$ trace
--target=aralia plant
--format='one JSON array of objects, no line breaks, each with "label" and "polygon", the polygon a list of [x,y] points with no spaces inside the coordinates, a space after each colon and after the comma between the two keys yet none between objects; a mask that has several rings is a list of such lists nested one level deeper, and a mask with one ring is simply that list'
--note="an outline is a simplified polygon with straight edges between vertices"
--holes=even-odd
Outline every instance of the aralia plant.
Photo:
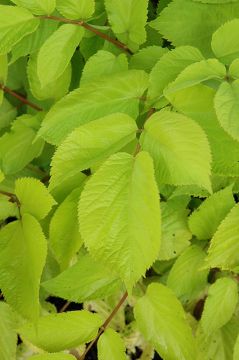
[{"label": "aralia plant", "polygon": [[239,0],[230,0],[0,0],[0,303],[0,360],[88,360],[97,350],[96,360],[152,359],[175,360],[239,360],[239,308],[238,304],[239,248]]}]

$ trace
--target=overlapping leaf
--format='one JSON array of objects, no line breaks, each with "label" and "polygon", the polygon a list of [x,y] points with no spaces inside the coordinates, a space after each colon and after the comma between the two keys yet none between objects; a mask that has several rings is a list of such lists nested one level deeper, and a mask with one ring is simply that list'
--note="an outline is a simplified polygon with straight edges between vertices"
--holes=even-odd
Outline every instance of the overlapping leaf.
[{"label": "overlapping leaf", "polygon": [[0,325],[0,330],[1,334],[0,339],[0,356],[1,360],[15,360],[16,358],[17,337],[17,333],[14,329],[15,325],[15,320],[13,312],[10,307],[6,303],[2,302],[0,302],[0,316],[1,320]]},{"label": "overlapping leaf", "polygon": [[80,0],[82,1],[76,0],[56,0],[57,9],[64,17],[75,20],[78,19],[82,20],[83,19],[87,19],[91,17],[94,12],[95,8],[95,1],[93,0]]},{"label": "overlapping leaf", "polygon": [[97,344],[98,355],[98,359],[101,360],[111,359],[112,360],[127,360],[126,356],[124,343],[119,334],[113,330],[111,329],[107,329],[101,336]]},{"label": "overlapping leaf", "polygon": [[11,0],[12,2],[21,7],[26,8],[34,14],[39,15],[49,15],[54,11],[56,4],[56,0]]}]

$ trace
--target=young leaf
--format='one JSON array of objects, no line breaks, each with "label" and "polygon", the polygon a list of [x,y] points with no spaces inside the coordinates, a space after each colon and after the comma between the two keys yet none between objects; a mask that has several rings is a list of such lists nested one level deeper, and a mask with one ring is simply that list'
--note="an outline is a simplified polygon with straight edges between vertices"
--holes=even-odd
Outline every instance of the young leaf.
[{"label": "young leaf", "polygon": [[145,48],[141,49],[130,58],[129,67],[130,69],[134,69],[143,70],[147,72],[150,72],[154,66],[163,55],[168,52],[168,49],[153,45],[154,46],[148,46]]},{"label": "young leaf", "polygon": [[77,263],[60,274],[56,277],[45,282],[42,285],[49,293],[73,302],[80,303],[89,300],[100,299],[112,295],[113,293],[121,288],[121,284],[117,277],[102,266],[101,263],[94,260],[87,254],[81,255]]},{"label": "young leaf", "polygon": [[16,180],[15,188],[15,192],[21,206],[21,214],[28,213],[40,220],[47,216],[51,209],[56,203],[52,196],[51,196],[46,188],[39,180],[32,178],[21,178]]},{"label": "young leaf", "polygon": [[239,96],[239,80],[235,80],[233,83],[223,82],[220,86],[215,96],[214,101],[217,117],[221,125],[228,134],[232,137],[238,141],[239,139],[239,128],[237,115],[239,110],[239,104],[238,106]]},{"label": "young leaf", "polygon": [[119,112],[126,113],[135,119],[138,115],[139,109],[138,110],[140,97],[146,89],[148,84],[148,78],[145,72],[137,70],[133,70],[105,77],[87,84],[72,92],[62,99],[54,106],[50,110],[43,121],[42,126],[38,135],[44,137],[50,143],[59,145],[72,130],[83,124],[104,116]]},{"label": "young leaf", "polygon": [[238,300],[238,288],[237,283],[233,280],[229,278],[219,278],[215,283],[210,286],[208,296],[206,299],[202,315],[201,321],[200,321],[203,329],[206,334],[210,334],[220,328],[228,322],[231,318],[235,310]]},{"label": "young leaf", "polygon": [[152,343],[159,355],[165,360],[177,359],[192,360],[195,356],[196,352],[195,343],[190,326],[186,323],[186,315],[181,304],[170,289],[161,284],[152,283],[148,286],[146,294],[137,302],[134,311],[135,316],[138,327],[148,342]]},{"label": "young leaf", "polygon": [[168,111],[163,111],[155,113],[145,125],[145,129],[140,139],[141,144],[143,149],[149,152],[154,159],[156,178],[159,184],[184,185],[189,185],[194,184],[211,191],[210,176],[210,169],[211,157],[209,145],[205,133],[197,123],[183,115]]},{"label": "young leaf", "polygon": [[176,295],[182,302],[186,303],[194,298],[199,295],[200,291],[206,288],[207,284],[208,270],[202,270],[200,269],[204,263],[204,261],[206,254],[201,248],[195,245],[192,245],[185,250],[177,259],[171,269],[168,276],[167,281],[167,286],[173,290]]},{"label": "young leaf", "polygon": [[30,357],[29,360],[75,360],[75,357],[69,354],[59,353],[50,353],[48,354],[43,354],[35,355]]},{"label": "young leaf", "polygon": [[89,60],[86,63],[84,67],[80,82],[82,86],[82,84],[86,84],[90,81],[94,81],[95,79],[99,78],[103,75],[109,75],[117,73],[128,70],[128,63],[127,58],[125,54],[121,54],[116,56],[110,52],[102,50],[99,50],[95,55],[91,56]]},{"label": "young leaf", "polygon": [[69,64],[72,57],[76,48],[79,44],[84,34],[84,29],[71,24],[65,24],[58,28],[46,41],[41,48],[38,54],[37,63],[37,71],[38,77],[42,87],[44,87],[56,80],[63,74]]},{"label": "young leaf", "polygon": [[108,359],[115,360],[127,360],[124,343],[119,334],[115,331],[111,329],[107,329],[100,337],[97,344],[98,360],[104,360]]},{"label": "young leaf", "polygon": [[0,200],[0,221],[7,219],[9,217],[17,217],[19,214],[17,206],[15,203],[9,202],[9,199],[6,197],[1,197]]},{"label": "young leaf", "polygon": [[12,47],[27,35],[35,31],[39,24],[39,20],[32,15],[29,11],[23,8],[19,7],[12,6],[0,5],[0,54],[5,54],[11,51]]},{"label": "young leaf", "polygon": [[212,79],[221,80],[226,76],[226,70],[225,66],[216,59],[210,59],[204,60],[191,64],[184,69],[177,77],[173,82],[169,84],[167,88],[165,89],[164,94],[167,98],[167,95],[198,84],[204,81]]},{"label": "young leaf", "polygon": [[221,61],[226,64],[230,64],[234,60],[239,57],[239,40],[237,34],[239,30],[239,19],[234,19],[227,22],[221,26],[213,33],[212,38],[211,46],[214,53],[217,58]]},{"label": "young leaf", "polygon": [[239,204],[236,204],[229,213],[219,226],[211,241],[206,260],[206,265],[212,267],[218,267],[222,269],[231,270],[239,264],[239,225],[238,221],[239,211]]},{"label": "young leaf", "polygon": [[146,34],[145,27],[147,20],[147,12],[148,0],[121,0],[120,2],[116,0],[105,0],[105,5],[108,16],[113,32],[116,34],[117,38],[127,45],[134,51],[138,49],[139,45],[140,45],[146,41]]},{"label": "young leaf", "polygon": [[49,234],[49,244],[56,258],[62,269],[66,268],[69,264],[72,258],[80,248],[83,242],[79,230],[78,220],[77,213],[77,208],[80,195],[83,186],[75,189],[59,206],[55,212],[52,218],[50,223]]},{"label": "young leaf", "polygon": [[0,341],[0,356],[1,360],[15,360],[16,358],[17,337],[17,333],[14,329],[15,325],[15,319],[12,311],[10,307],[5,303],[1,301],[0,304],[0,319],[1,317],[0,326],[0,334],[1,332]]},{"label": "young leaf", "polygon": [[60,183],[57,186],[50,190],[50,191],[53,196],[57,201],[59,203],[63,202],[65,199],[72,191],[80,186],[82,186],[85,181],[86,181],[87,177],[84,173],[80,172],[73,176],[68,178]]},{"label": "young leaf", "polygon": [[2,103],[0,106],[0,130],[1,130],[9,126],[14,119],[16,119],[17,113],[16,108],[12,106],[12,105],[9,101],[4,98],[3,99]]},{"label": "young leaf", "polygon": [[93,314],[85,310],[80,311],[76,311],[54,314],[52,314],[39,318],[36,329],[33,324],[27,323],[20,328],[19,332],[22,338],[28,341],[34,345],[46,351],[55,352],[73,348],[90,341],[97,335],[98,330],[102,323],[101,319],[97,314]]},{"label": "young leaf", "polygon": [[27,8],[30,11],[34,14],[39,15],[50,15],[55,9],[56,4],[56,0],[11,0],[12,2],[21,7]]},{"label": "young leaf", "polygon": [[114,113],[113,115],[109,115],[91,122],[83,125],[76,129],[61,143],[52,159],[51,167],[51,173],[50,190],[59,185],[63,181],[90,167],[99,161],[106,159],[107,157],[123,148],[126,145],[136,138],[136,134],[137,126],[134,120],[126,114],[120,113]]},{"label": "young leaf", "polygon": [[193,63],[205,60],[199,50],[193,47],[189,46],[183,46],[172,50],[162,56],[160,60],[156,64],[153,68],[150,74],[149,83],[149,90],[148,92],[149,102],[154,104],[157,108],[162,103],[157,103],[163,96],[163,91],[166,86],[170,83],[186,68]]},{"label": "young leaf", "polygon": [[190,216],[188,221],[189,227],[191,231],[198,239],[202,240],[206,240],[211,238],[214,234],[217,228],[221,222],[229,212],[235,203],[233,196],[232,190],[232,186],[230,186],[213,194],[206,199]]},{"label": "young leaf", "polygon": [[2,228],[0,234],[1,239],[0,246],[0,286],[7,302],[21,315],[29,320],[36,322],[39,314],[39,285],[42,272],[46,257],[47,247],[45,237],[39,224],[30,214],[24,214],[21,221],[15,221]]},{"label": "young leaf", "polygon": [[152,161],[149,155],[145,152],[140,152],[135,159],[130,155],[125,153],[119,153],[112,156],[106,161],[87,183],[81,195],[79,206],[79,217],[81,234],[90,253],[94,258],[119,275],[125,283],[128,290],[131,291],[134,285],[145,272],[157,257],[159,251],[161,234],[160,223],[160,216],[159,197],[157,188],[154,177],[154,173]]},{"label": "young leaf", "polygon": [[234,60],[233,60],[229,67],[228,74],[229,78],[238,79],[239,77],[239,58],[238,58]]},{"label": "young leaf", "polygon": [[80,20],[89,18],[93,15],[95,8],[95,1],[93,0],[80,0],[82,1],[76,0],[56,0],[57,8],[58,11],[65,17],[74,20],[80,19]]}]

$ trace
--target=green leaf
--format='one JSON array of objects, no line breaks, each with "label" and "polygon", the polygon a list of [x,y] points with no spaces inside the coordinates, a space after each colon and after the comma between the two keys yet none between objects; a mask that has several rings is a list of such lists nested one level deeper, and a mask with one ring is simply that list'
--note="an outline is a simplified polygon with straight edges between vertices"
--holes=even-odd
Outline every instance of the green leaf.
[{"label": "green leaf", "polygon": [[39,220],[45,218],[50,211],[53,205],[57,204],[56,203],[52,196],[51,196],[46,188],[39,180],[32,178],[21,178],[16,180],[15,187],[15,192],[21,206],[21,214],[28,213],[35,217]]},{"label": "green leaf", "polygon": [[102,325],[102,320],[97,314],[93,314],[85,310],[80,311],[76,311],[54,314],[52,314],[39,318],[36,329],[33,324],[27,323],[18,330],[23,339],[28,341],[34,345],[46,351],[53,352],[57,352],[62,350],[71,349],[92,340],[97,335],[98,329]]},{"label": "green leaf", "polygon": [[86,84],[90,81],[93,81],[99,78],[103,75],[110,75],[124,71],[128,71],[128,62],[127,58],[125,54],[121,54],[117,56],[107,51],[103,50],[99,50],[97,53],[90,57],[90,58],[86,63],[84,67],[80,82],[81,85]]},{"label": "green leaf", "polygon": [[150,72],[151,70],[162,56],[169,51],[167,50],[169,49],[154,45],[152,46],[148,46],[145,48],[141,49],[130,58],[129,67],[130,69],[134,69],[143,70],[147,72]]},{"label": "green leaf", "polygon": [[101,263],[94,260],[87,254],[83,255],[81,254],[77,263],[70,267],[56,277],[45,282],[42,285],[49,293],[73,302],[80,303],[85,301],[105,298],[111,295],[121,288],[121,284],[117,277],[105,268]]},{"label": "green leaf", "polygon": [[111,329],[107,329],[100,337],[97,344],[98,360],[104,360],[108,359],[115,360],[125,360],[127,359],[125,351],[125,346],[123,341],[119,334],[115,331]]},{"label": "green leaf", "polygon": [[90,18],[93,14],[95,9],[95,1],[93,0],[80,0],[82,1],[76,0],[56,0],[57,6],[57,10],[65,17],[73,20],[80,19],[86,19]]},{"label": "green leaf", "polygon": [[82,186],[85,181],[86,181],[87,177],[86,175],[80,172],[73,176],[68,178],[66,178],[66,180],[61,182],[58,186],[55,187],[50,191],[53,196],[57,201],[59,203],[61,203],[72,191],[80,186]]},{"label": "green leaf", "polygon": [[211,241],[206,260],[206,265],[212,267],[218,267],[227,270],[231,270],[239,264],[239,225],[238,221],[239,211],[239,204],[236,204],[229,213],[219,226]]},{"label": "green leaf", "polygon": [[226,70],[225,66],[216,59],[209,59],[207,60],[203,60],[199,62],[194,63],[186,67],[177,77],[173,82],[169,84],[167,88],[164,90],[164,94],[167,98],[167,95],[184,89],[188,87],[191,87],[205,81],[212,79],[221,80],[226,76]]},{"label": "green leaf", "polygon": [[15,119],[17,115],[17,111],[15,107],[13,107],[9,101],[4,98],[3,97],[3,101],[1,105],[0,106],[0,130],[1,130],[9,126],[10,126],[11,122]]},{"label": "green leaf", "polygon": [[239,80],[235,80],[233,83],[223,82],[220,86],[215,96],[214,101],[217,117],[221,125],[226,132],[232,137],[238,141],[239,139],[239,128],[237,115],[239,110],[239,104],[238,106],[239,96]]},{"label": "green leaf", "polygon": [[221,61],[226,64],[230,64],[234,60],[239,57],[239,40],[237,36],[239,29],[239,19],[235,19],[227,22],[221,26],[213,33],[212,38],[211,46],[214,53],[217,58]]},{"label": "green leaf", "polygon": [[233,360],[238,360],[239,358],[239,335],[238,335],[234,348],[233,356]]},{"label": "green leaf", "polygon": [[40,83],[44,87],[56,80],[63,74],[69,64],[72,57],[84,34],[84,29],[71,24],[65,24],[58,28],[46,41],[41,48],[38,54],[37,63],[37,72]]},{"label": "green leaf", "polygon": [[147,14],[148,0],[123,0],[119,1],[115,0],[105,0],[105,5],[108,16],[109,21],[111,25],[113,31],[119,40],[121,41],[134,51],[138,50],[139,45],[143,44],[146,40],[146,34],[145,27],[147,20]]},{"label": "green leaf", "polygon": [[230,78],[237,79],[239,78],[239,58],[238,58],[234,60],[233,60],[229,67],[228,74],[229,80]]},{"label": "green leaf", "polygon": [[208,296],[206,299],[203,311],[201,320],[200,321],[203,329],[206,334],[210,334],[220,328],[228,322],[231,318],[235,310],[238,300],[238,288],[237,283],[233,280],[229,278],[219,278],[215,283],[211,285],[209,289]]},{"label": "green leaf", "polygon": [[14,203],[8,201],[10,200],[6,197],[0,197],[0,221],[7,219],[9,217],[17,217],[19,212],[18,211],[17,205]]},{"label": "green leaf", "polygon": [[5,54],[11,51],[12,47],[16,44],[23,38],[27,35],[35,31],[39,24],[39,20],[32,15],[29,11],[23,8],[17,7],[12,6],[0,5],[0,54]]},{"label": "green leaf", "polygon": [[45,238],[39,223],[30,214],[24,214],[21,221],[15,221],[2,228],[0,234],[1,239],[0,246],[0,286],[7,302],[21,315],[25,318],[30,320],[36,322],[39,314],[39,285],[42,272],[46,257],[47,247]]},{"label": "green leaf", "polygon": [[5,303],[1,301],[0,304],[0,319],[1,317],[0,326],[0,331],[1,335],[0,340],[0,356],[1,360],[15,360],[16,358],[17,336],[17,335],[14,329],[15,325],[15,319],[12,311],[10,307]]},{"label": "green leaf", "polygon": [[21,7],[27,8],[30,11],[34,14],[39,15],[50,15],[55,9],[56,4],[56,0],[11,0],[12,2]]},{"label": "green leaf", "polygon": [[[1,85],[5,85],[7,79],[8,69],[8,60],[7,55],[0,55],[0,83]],[[0,105],[2,104],[4,92],[0,88]]]},{"label": "green leaf", "polygon": [[176,295],[183,303],[187,304],[187,302],[193,300],[206,288],[207,284],[208,270],[201,270],[206,254],[199,246],[193,245],[185,250],[177,259],[173,265],[169,273],[167,280],[167,286],[173,290]]},{"label": "green leaf", "polygon": [[[161,34],[175,46],[188,45],[194,46],[200,49],[205,56],[212,57],[213,55],[211,48],[211,41],[212,35],[222,24],[239,16],[239,2],[224,4],[208,4],[200,3],[189,0],[174,0],[161,12],[159,17],[154,22],[154,28],[158,30]],[[224,44],[225,39],[221,39],[221,44]]]},{"label": "green leaf", "polygon": [[80,248],[83,242],[79,230],[77,211],[77,208],[80,195],[83,186],[75,189],[59,206],[55,212],[52,218],[50,223],[49,234],[49,244],[56,258],[62,269],[66,268],[69,264],[72,258]]},{"label": "green leaf", "polygon": [[[0,159],[2,171],[6,174],[12,174],[16,173],[21,170],[35,158],[39,156],[42,150],[44,143],[43,139],[38,139],[34,144],[32,143],[36,135],[35,122],[36,118],[30,115],[23,115],[14,122],[10,131],[5,133],[0,139]],[[12,116],[15,112],[11,116]]]},{"label": "green leaf", "polygon": [[75,360],[75,357],[69,354],[59,353],[50,353],[48,354],[43,354],[35,355],[30,357],[29,360]]},{"label": "green leaf", "polygon": [[179,204],[177,204],[177,199],[176,201],[172,199],[166,202],[161,202],[162,218],[162,237],[161,246],[159,254],[159,260],[168,260],[176,257],[184,250],[189,246],[192,235],[189,230],[187,224],[187,220],[188,210],[184,207],[180,206],[181,199],[179,200]]},{"label": "green leaf", "polygon": [[150,153],[154,160],[156,178],[159,184],[184,185],[190,185],[194,184],[211,191],[210,174],[210,169],[211,157],[209,145],[205,133],[198,124],[189,118],[179,114],[165,110],[154,114],[150,117],[150,121],[146,122],[144,131],[140,139],[142,148]]},{"label": "green leaf", "polygon": [[193,47],[187,46],[183,46],[172,50],[163,55],[156,64],[151,71],[149,81],[148,102],[153,105],[160,108],[162,100],[164,88],[170,83],[186,68],[190,65],[196,62],[202,61],[204,59],[202,55],[199,50]]},{"label": "green leaf", "polygon": [[79,217],[81,234],[88,249],[91,255],[111,270],[118,274],[125,283],[128,290],[131,291],[134,285],[145,272],[157,257],[160,245],[160,216],[159,197],[157,187],[155,181],[152,160],[146,152],[140,152],[135,159],[131,155],[124,153],[119,153],[111,156],[92,177],[87,183],[81,195],[79,206]]},{"label": "green leaf", "polygon": [[51,99],[55,101],[58,100],[68,93],[69,88],[71,80],[71,64],[69,64],[61,75],[55,80],[42,87],[37,73],[37,54],[32,54],[28,62],[27,71],[28,79],[31,92],[36,99],[42,100]]},{"label": "green leaf", "polygon": [[148,286],[146,294],[137,302],[134,311],[135,316],[138,327],[148,342],[152,343],[159,355],[165,360],[177,359],[188,360],[194,359],[196,353],[195,342],[190,327],[186,321],[186,315],[181,304],[177,299],[173,292],[168,288],[161,284],[152,283]]},{"label": "green leaf", "polygon": [[114,113],[113,115],[109,115],[91,122],[83,125],[73,131],[61,144],[58,148],[52,160],[51,167],[52,165],[51,171],[50,190],[57,186],[63,181],[81,172],[81,171],[89,168],[97,162],[105,159],[112,154],[118,151],[126,145],[136,138],[137,125],[133,119],[126,114],[120,113]]},{"label": "green leaf", "polygon": [[206,199],[202,203],[190,216],[188,221],[189,227],[191,231],[198,239],[202,240],[206,240],[211,238],[214,234],[217,228],[221,222],[226,216],[235,204],[232,191],[232,186],[230,186],[213,194]]},{"label": "green leaf", "polygon": [[109,77],[107,76],[85,85],[72,92],[61,100],[54,106],[50,110],[43,121],[42,126],[38,135],[44,137],[49,143],[58,144],[73,130],[79,126],[98,118],[118,112],[126,113],[134,118],[138,116],[139,108],[138,110],[140,98],[146,89],[148,84],[147,73],[137,70],[129,71],[113,75]]}]

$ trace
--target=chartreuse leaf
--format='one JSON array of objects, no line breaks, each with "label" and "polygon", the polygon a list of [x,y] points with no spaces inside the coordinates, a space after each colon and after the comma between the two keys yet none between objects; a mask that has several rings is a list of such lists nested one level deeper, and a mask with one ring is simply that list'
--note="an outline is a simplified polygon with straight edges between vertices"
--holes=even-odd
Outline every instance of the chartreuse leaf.
[{"label": "chartreuse leaf", "polygon": [[0,130],[1,130],[9,126],[14,119],[16,118],[17,112],[16,108],[12,106],[12,104],[4,98],[3,99],[2,103],[0,106]]},{"label": "chartreuse leaf", "polygon": [[68,93],[71,80],[71,64],[69,64],[61,75],[55,80],[42,87],[37,73],[37,54],[32,54],[28,62],[27,71],[28,79],[31,92],[36,99],[43,100],[49,99],[58,100]]},{"label": "chartreuse leaf", "polygon": [[229,67],[228,74],[230,80],[230,78],[237,79],[239,78],[239,58],[238,58],[234,60],[233,60]]},{"label": "chartreuse leaf", "polygon": [[203,201],[201,205],[193,212],[189,218],[188,223],[191,231],[198,239],[202,240],[206,240],[211,238],[214,234],[217,228],[221,222],[226,216],[234,205],[235,203],[233,196],[232,190],[232,186],[230,186],[213,194]]},{"label": "chartreuse leaf", "polygon": [[134,69],[145,70],[146,72],[150,72],[154,66],[163,55],[168,52],[168,49],[153,45],[154,46],[148,46],[144,48],[141,49],[130,58],[129,67],[130,69]]},{"label": "chartreuse leaf", "polygon": [[109,21],[111,25],[113,32],[116,34],[117,38],[127,45],[134,51],[138,49],[139,45],[140,45],[146,41],[146,34],[145,27],[147,20],[147,14],[148,0],[121,0],[120,2],[116,0],[105,0],[105,5],[108,16]]},{"label": "chartreuse leaf", "polygon": [[84,34],[84,29],[71,24],[65,24],[58,28],[46,41],[41,48],[38,54],[37,63],[37,72],[40,83],[44,87],[56,80],[63,74],[69,64],[72,57]]},{"label": "chartreuse leaf", "polygon": [[226,70],[225,66],[216,59],[210,59],[206,60],[203,60],[199,62],[194,63],[186,67],[177,77],[173,82],[169,84],[167,88],[165,89],[164,94],[165,95],[182,90],[188,87],[191,87],[200,83],[207,80],[214,79],[219,80],[223,79],[226,75]]},{"label": "chartreuse leaf", "polygon": [[29,11],[23,8],[19,7],[10,6],[4,5],[0,5],[0,54],[5,54],[9,52],[15,44],[19,42],[23,38],[27,35],[35,31],[39,24],[39,20],[32,15]]},{"label": "chartreuse leaf", "polygon": [[35,117],[26,114],[20,117],[14,122],[10,131],[4,133],[4,135],[0,137],[0,159],[1,165],[3,172],[7,175],[16,173],[21,170],[35,158],[39,156],[42,150],[44,143],[43,139],[38,139],[34,144],[32,143],[36,135],[36,128],[35,124],[37,121]]},{"label": "chartreuse leaf", "polygon": [[238,300],[238,288],[237,283],[233,280],[229,278],[219,278],[215,283],[211,285],[209,289],[208,296],[206,299],[201,319],[200,321],[203,329],[206,334],[210,334],[220,328],[228,322],[231,318],[235,310]]},{"label": "chartreuse leaf", "polygon": [[34,345],[46,351],[55,352],[73,348],[90,341],[97,335],[98,330],[102,323],[101,318],[97,315],[85,310],[80,311],[76,311],[54,314],[52,314],[39,318],[36,329],[33,324],[27,323],[20,328],[19,332],[22,338],[28,341]]},{"label": "chartreuse leaf", "polygon": [[118,333],[112,329],[107,329],[100,337],[97,344],[98,360],[104,360],[108,359],[115,360],[125,360],[127,359],[125,351],[125,347],[124,343],[122,339]]},{"label": "chartreuse leaf", "polygon": [[192,335],[191,329],[186,320],[186,315],[181,304],[172,291],[172,290],[161,284],[152,283],[148,286],[146,294],[137,302],[134,311],[135,316],[138,327],[148,342],[152,343],[159,355],[165,360],[177,359],[188,360],[192,360],[196,354],[195,341]]},{"label": "chartreuse leaf", "polygon": [[239,358],[239,335],[238,335],[234,348],[233,356],[233,360],[238,360]]},{"label": "chartreuse leaf", "polygon": [[158,259],[161,260],[168,260],[177,257],[183,250],[189,246],[192,235],[188,228],[187,221],[188,210],[187,210],[175,201],[171,200],[166,202],[161,202],[162,218],[162,237],[161,246]]},{"label": "chartreuse leaf", "polygon": [[95,1],[93,0],[80,0],[82,1],[76,0],[56,0],[57,8],[57,9],[64,17],[75,20],[78,19],[86,19],[90,18],[93,14],[95,9]]},{"label": "chartreuse leaf", "polygon": [[46,241],[40,225],[35,218],[28,214],[23,214],[21,221],[15,221],[7,225],[1,229],[0,234],[1,241],[0,244],[0,286],[7,302],[21,315],[31,321],[36,322],[39,314],[39,285],[42,272],[46,257],[47,247]]},{"label": "chartreuse leaf", "polygon": [[205,60],[199,50],[193,47],[189,46],[183,46],[172,50],[163,55],[156,64],[153,68],[150,74],[149,83],[149,89],[148,93],[149,103],[157,107],[161,107],[162,98],[164,88],[170,83],[186,68],[193,63]]},{"label": "chartreuse leaf", "polygon": [[9,199],[6,197],[0,197],[0,221],[7,219],[9,217],[17,217],[19,214],[18,209],[16,203],[9,202]]},{"label": "chartreuse leaf", "polygon": [[44,137],[49,143],[58,144],[74,129],[83,124],[104,116],[118,112],[126,113],[134,118],[138,116],[139,108],[138,110],[140,98],[146,89],[148,84],[148,79],[147,75],[144,71],[136,70],[129,71],[104,77],[85,85],[74,91],[62,99],[54,106],[50,110],[43,121],[42,126],[38,135]]},{"label": "chartreuse leaf", "polygon": [[140,141],[143,149],[150,153],[154,160],[156,178],[159,184],[184,185],[190,185],[194,184],[211,191],[210,174],[210,169],[211,157],[209,145],[205,133],[197,123],[181,114],[163,110],[163,111],[155,113],[145,125],[145,129],[141,136]]},{"label": "chartreuse leaf", "polygon": [[[7,55],[0,55],[0,84],[3,85],[6,83],[8,71],[8,60]],[[0,89],[0,105],[2,104],[3,98],[3,94],[4,94],[2,89]]]},{"label": "chartreuse leaf", "polygon": [[49,193],[45,186],[38,180],[34,178],[20,178],[16,180],[15,187],[15,192],[21,206],[21,214],[28,213],[40,220],[47,216],[51,209],[56,203],[52,196]]},{"label": "chartreuse leaf", "polygon": [[87,183],[81,195],[79,206],[79,217],[81,234],[90,253],[94,258],[119,275],[126,285],[127,289],[131,291],[134,285],[145,272],[157,257],[159,251],[161,234],[160,223],[160,212],[158,191],[154,176],[153,163],[147,152],[140,152],[135,159],[130,155],[126,153],[118,153],[111,156],[99,169]]},{"label": "chartreuse leaf", "polygon": [[[212,35],[222,24],[239,16],[239,4],[238,2],[226,4],[209,4],[199,3],[189,0],[174,0],[161,12],[159,17],[155,20],[153,25],[163,36],[165,38],[172,42],[174,46],[189,45],[194,46],[200,49],[204,55],[208,57],[213,55],[211,48],[211,41]],[[221,38],[221,46],[223,46],[225,39]],[[180,18],[178,15],[180,12]]]},{"label": "chartreuse leaf", "polygon": [[105,159],[109,156],[122,148],[136,138],[136,134],[137,126],[134,119],[126,114],[120,113],[115,113],[83,125],[73,131],[61,144],[58,148],[52,160],[51,166],[51,173],[50,190],[52,189],[63,181],[90,167],[99,161]]},{"label": "chartreuse leaf", "polygon": [[15,323],[15,319],[12,311],[8,304],[4,303],[5,302],[0,302],[0,319],[1,317],[0,326],[0,334],[1,332],[0,341],[0,356],[1,360],[15,360],[16,358],[17,336],[15,329],[14,331]]},{"label": "chartreuse leaf", "polygon": [[29,360],[75,360],[75,357],[69,354],[59,353],[50,353],[48,354],[43,354],[35,355],[30,357]]},{"label": "chartreuse leaf", "polygon": [[95,80],[103,75],[109,75],[123,71],[128,71],[128,62],[127,58],[125,54],[121,54],[117,56],[108,51],[103,50],[99,50],[97,53],[90,57],[90,58],[86,63],[84,67],[80,82],[81,84],[85,84],[90,81]]},{"label": "chartreuse leaf", "polygon": [[168,276],[167,281],[167,286],[173,290],[176,295],[182,302],[186,303],[192,300],[199,295],[201,291],[205,289],[207,285],[208,270],[201,270],[206,254],[199,246],[193,245],[185,250],[177,259],[171,269]]},{"label": "chartreuse leaf", "polygon": [[221,84],[215,96],[214,102],[216,111],[217,117],[221,125],[228,134],[232,137],[238,141],[239,139],[239,128],[237,115],[239,110],[239,107],[238,103],[239,99],[239,80],[235,80],[233,83],[224,82]]},{"label": "chartreuse leaf", "polygon": [[79,303],[89,300],[100,299],[112,295],[115,291],[120,290],[121,284],[116,275],[106,269],[101,263],[94,260],[87,254],[83,255],[80,255],[78,262],[54,278],[43,283],[42,286],[51,294],[74,302]]},{"label": "chartreuse leaf", "polygon": [[56,0],[11,0],[12,2],[21,7],[27,8],[30,11],[34,14],[39,15],[49,15],[54,11],[56,4]]},{"label": "chartreuse leaf", "polygon": [[239,225],[238,221],[239,211],[239,204],[236,204],[229,213],[219,226],[211,241],[207,256],[206,261],[207,266],[214,267],[218,267],[227,270],[231,270],[239,264]]},{"label": "chartreuse leaf", "polygon": [[217,58],[221,61],[226,64],[230,64],[234,60],[239,57],[239,40],[237,36],[239,29],[239,19],[234,19],[227,22],[221,26],[213,33],[212,38],[211,46],[214,53]]},{"label": "chartreuse leaf", "polygon": [[72,191],[80,186],[82,186],[85,181],[86,181],[87,177],[84,173],[81,172],[69,178],[65,178],[67,179],[58,184],[59,185],[50,190],[51,193],[58,203],[62,202]]},{"label": "chartreuse leaf", "polygon": [[55,212],[52,218],[50,223],[49,234],[49,243],[54,254],[56,258],[62,269],[68,266],[72,258],[80,248],[83,242],[79,230],[77,211],[77,208],[80,194],[83,186],[75,189],[59,206]]}]

